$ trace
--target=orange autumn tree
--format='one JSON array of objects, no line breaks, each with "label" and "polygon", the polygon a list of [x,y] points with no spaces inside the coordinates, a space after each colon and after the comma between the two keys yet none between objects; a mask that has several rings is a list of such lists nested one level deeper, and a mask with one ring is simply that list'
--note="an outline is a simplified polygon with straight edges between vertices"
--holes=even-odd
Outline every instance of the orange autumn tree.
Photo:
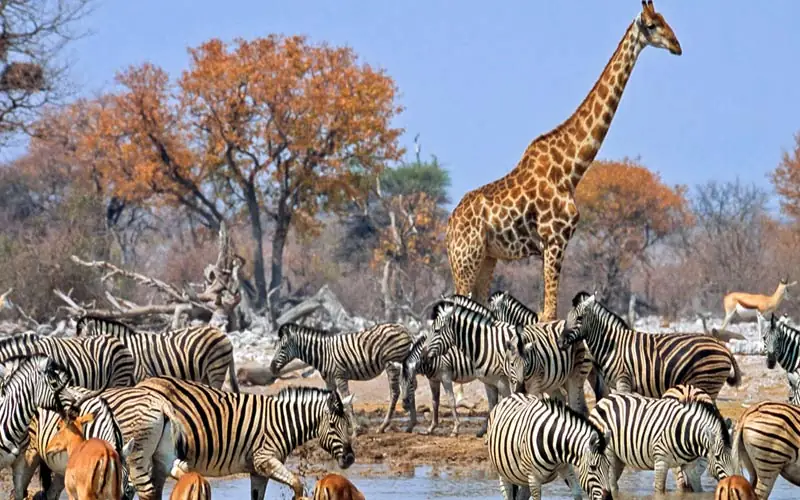
[{"label": "orange autumn tree", "polygon": [[771,177],[772,182],[781,200],[781,208],[783,212],[793,218],[796,222],[800,222],[800,132],[794,136],[795,143],[791,151],[785,151],[782,160],[776,169],[772,172]]},{"label": "orange autumn tree", "polygon": [[[162,69],[148,64],[131,68],[118,75],[119,91],[103,97],[93,105],[94,113],[77,128],[82,135],[78,141],[79,156],[92,159],[98,173],[115,193],[126,198],[181,207],[201,223],[214,230],[225,217],[242,215],[248,222],[254,245],[252,257],[258,308],[265,304],[269,292],[275,304],[283,279],[283,252],[290,229],[306,232],[318,229],[317,215],[343,210],[352,199],[363,196],[360,178],[376,176],[387,162],[398,159],[402,153],[397,141],[402,130],[391,126],[391,121],[402,109],[395,103],[396,87],[392,79],[382,71],[360,63],[352,49],[312,43],[302,36],[270,36],[250,41],[238,40],[229,45],[215,38],[190,51],[190,67],[174,83]],[[271,275],[267,286],[263,246],[264,219],[271,225]]]},{"label": "orange autumn tree", "polygon": [[620,161],[596,161],[589,170],[576,189],[576,197],[581,216],[577,242],[582,279],[592,281],[594,286],[611,301],[627,300],[629,274],[636,265],[648,261],[648,249],[692,221],[683,186],[671,187],[663,183],[658,175],[637,162],[624,159]]}]

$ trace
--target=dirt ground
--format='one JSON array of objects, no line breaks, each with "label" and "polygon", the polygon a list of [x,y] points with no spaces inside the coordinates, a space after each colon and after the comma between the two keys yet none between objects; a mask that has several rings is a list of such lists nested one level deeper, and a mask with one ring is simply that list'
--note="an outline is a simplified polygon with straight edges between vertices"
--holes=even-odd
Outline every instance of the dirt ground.
[{"label": "dirt ground", "polygon": [[[355,409],[361,420],[367,423],[367,432],[358,436],[354,444],[359,473],[381,475],[404,475],[412,472],[415,467],[428,466],[454,474],[483,474],[493,477],[484,440],[474,436],[489,412],[482,384],[474,382],[463,387],[465,399],[459,406],[458,412],[461,423],[459,437],[449,437],[453,424],[449,398],[442,389],[439,426],[433,435],[423,435],[431,420],[431,396],[427,381],[420,378],[416,395],[419,422],[411,434],[402,431],[409,420],[399,401],[393,424],[385,433],[379,434],[375,431],[387,412],[389,397],[387,378],[383,375],[371,381],[350,383],[350,390],[354,395]],[[786,401],[787,394],[786,385],[783,378],[772,377],[765,383],[763,359],[752,357],[738,357],[743,373],[742,383],[737,389],[725,385],[717,401],[722,414],[736,420],[747,407],[762,400]],[[314,441],[294,452],[288,462],[290,469],[305,477],[319,477],[329,471],[338,470],[335,461]],[[268,386],[242,387],[244,391],[266,394],[273,394],[288,385],[325,386],[317,374],[307,378],[300,377],[298,372],[297,376]],[[0,472],[0,497],[11,491],[10,469]],[[36,476],[28,489],[31,495],[39,490]],[[590,408],[595,404],[587,386],[587,402]]]}]

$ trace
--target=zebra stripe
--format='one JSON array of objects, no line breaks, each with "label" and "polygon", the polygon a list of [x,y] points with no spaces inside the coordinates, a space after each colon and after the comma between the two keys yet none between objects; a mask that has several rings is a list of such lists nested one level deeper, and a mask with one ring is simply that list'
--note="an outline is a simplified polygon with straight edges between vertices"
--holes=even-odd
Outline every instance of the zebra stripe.
[{"label": "zebra stripe", "polygon": [[[450,398],[453,415],[454,425],[450,436],[457,436],[460,424],[458,418],[457,405],[453,387],[454,382],[464,384],[473,381],[477,376],[470,360],[458,348],[451,348],[445,355],[434,358],[423,358],[422,353],[428,335],[423,333],[416,338],[408,355],[402,366],[400,380],[401,397],[405,411],[410,411],[414,401],[413,395],[417,388],[417,375],[422,375],[428,379],[432,396],[433,408],[432,422],[426,433],[431,434],[438,425],[439,421],[440,386],[444,385],[445,391]],[[496,388],[486,385],[487,398],[496,401],[497,397]]]},{"label": "zebra stripe", "polygon": [[557,342],[565,327],[565,321],[560,321],[526,325],[521,333],[506,343],[504,357],[504,371],[514,392],[520,392],[524,388],[527,393],[536,395],[547,394],[559,394],[562,389],[566,391],[571,408],[583,414],[588,415],[584,391],[584,384],[592,367],[592,363],[584,343],[579,341],[565,349],[560,349]]},{"label": "zebra stripe", "polygon": [[[390,388],[390,403],[388,412],[378,431],[383,432],[388,426],[394,414],[400,391],[399,380],[402,363],[407,357],[413,342],[412,336],[403,325],[392,323],[379,324],[361,331],[333,334],[292,323],[286,323],[279,328],[276,350],[271,363],[271,373],[277,373],[292,360],[296,358],[312,366],[319,371],[329,390],[338,390],[341,397],[346,397],[350,394],[348,380],[362,381],[371,380],[386,370]],[[410,432],[416,422],[416,414],[413,405],[409,423],[406,430]],[[356,421],[351,405],[347,404],[347,410],[353,420]]]},{"label": "zebra stripe", "polygon": [[610,435],[608,453],[612,466],[612,489],[617,492],[617,481],[626,465],[641,470],[655,470],[655,493],[664,493],[667,471],[670,465],[680,467],[685,475],[691,475],[695,460],[706,457],[713,477],[722,479],[735,473],[731,452],[731,442],[726,423],[714,405],[698,400],[683,403],[675,399],[651,398],[635,394],[614,393],[600,400],[590,412],[590,420]]},{"label": "zebra stripe", "polygon": [[489,308],[497,319],[512,324],[525,325],[539,322],[537,313],[529,308],[519,300],[514,297],[506,291],[496,291],[489,297]]},{"label": "zebra stripe", "polygon": [[[532,395],[514,394],[499,402],[490,413],[487,440],[490,461],[500,475],[505,500],[516,499],[515,486],[529,489],[530,498],[537,500],[541,499],[541,486],[560,476],[566,479],[575,498],[580,498],[581,487],[595,500],[612,498],[609,489],[609,461],[605,454],[606,439],[599,429],[584,417],[555,399],[540,399]],[[576,482],[572,467],[577,468],[580,487]]]},{"label": "zebra stripe", "polygon": [[[176,449],[180,447],[183,431],[172,406],[163,398],[147,389],[133,387],[129,388],[114,388],[103,391],[100,397],[93,397],[81,405],[82,410],[91,411],[100,399],[105,401],[122,435],[121,442],[134,442],[133,449],[125,456],[130,480],[141,500],[161,499],[163,492],[154,485],[154,478],[160,478],[160,488],[166,475],[178,476],[189,469],[178,455]],[[57,499],[64,487],[63,475],[59,473],[51,477],[51,465],[55,471],[62,471],[66,464],[52,463],[52,457],[42,457],[45,449],[57,430],[58,415],[40,410],[38,416],[32,423],[29,431],[31,438],[29,448],[25,454],[25,462],[14,474],[15,491],[24,493],[41,457],[40,473],[46,499]],[[67,392],[78,398],[96,396],[96,393],[79,387],[69,387]]]},{"label": "zebra stripe", "polygon": [[734,461],[737,465],[742,464],[748,471],[758,499],[768,499],[779,475],[793,484],[800,484],[800,420],[800,407],[780,402],[762,402],[747,409],[740,418],[736,426],[733,441],[733,449]]},{"label": "zebra stripe", "polygon": [[14,462],[22,449],[27,445],[28,428],[39,407],[61,412],[72,400],[62,392],[69,380],[68,372],[57,362],[45,356],[36,355],[25,359],[14,358],[7,360],[0,368],[0,374],[4,379],[0,393],[0,468],[4,468]]},{"label": "zebra stripe", "polygon": [[203,382],[213,387],[222,388],[228,373],[233,392],[239,392],[235,369],[232,344],[226,333],[217,328],[205,325],[172,330],[161,333],[154,333],[135,330],[120,322],[89,316],[83,316],[77,321],[77,335],[86,335],[90,336],[107,335],[117,338],[131,350],[136,363],[136,376],[139,381],[150,376],[170,376],[182,379]]},{"label": "zebra stripe", "polygon": [[277,395],[268,396],[245,393],[229,393],[194,382],[168,378],[150,378],[136,386],[151,390],[171,402],[185,431],[185,442],[181,447],[189,467],[205,476],[215,477],[247,472],[251,474],[251,499],[263,500],[268,480],[272,479],[292,487],[296,497],[303,495],[303,483],[282,464],[293,450],[307,441],[319,437],[320,446],[337,459],[340,468],[346,469],[356,460],[351,445],[351,422],[345,411],[345,406],[350,398],[341,399],[336,391],[305,387],[290,387],[282,389]]},{"label": "zebra stripe", "polygon": [[568,314],[567,327],[559,339],[561,349],[581,340],[585,340],[599,374],[610,387],[624,393],[633,392],[652,397],[659,397],[669,388],[679,384],[693,385],[703,390],[714,400],[727,380],[728,385],[737,386],[741,381],[739,367],[734,357],[723,344],[710,336],[689,334],[661,334],[641,333],[627,327],[625,322],[586,292],[580,292],[573,300],[573,307]]},{"label": "zebra stripe", "polygon": [[135,384],[134,373],[134,359],[130,350],[118,340],[109,337],[73,338],[54,338],[28,334],[9,337],[0,341],[0,361],[15,357],[35,355],[45,355],[66,369],[70,377],[72,384],[90,389],[100,389],[104,387],[131,386]]}]

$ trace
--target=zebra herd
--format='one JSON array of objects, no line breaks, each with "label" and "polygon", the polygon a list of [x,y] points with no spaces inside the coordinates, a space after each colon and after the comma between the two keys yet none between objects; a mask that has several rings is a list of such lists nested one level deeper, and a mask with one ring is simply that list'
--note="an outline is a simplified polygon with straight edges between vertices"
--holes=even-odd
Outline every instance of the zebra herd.
[{"label": "zebra herd", "polygon": [[[62,419],[71,414],[95,416],[84,432],[109,442],[124,461],[124,498],[160,499],[168,476],[178,479],[190,471],[212,477],[250,473],[252,499],[263,499],[270,478],[291,487],[296,499],[303,495],[303,482],[283,464],[295,448],[314,438],[345,469],[356,461],[353,444],[362,426],[356,421],[348,381],[373,379],[385,371],[389,381],[390,408],[378,431],[387,430],[399,399],[410,415],[407,432],[416,425],[417,375],[428,377],[434,402],[430,433],[438,426],[440,385],[444,385],[454,413],[453,436],[460,430],[452,384],[481,380],[491,409],[481,428],[491,463],[500,476],[505,499],[541,498],[541,485],[562,477],[576,498],[611,499],[618,493],[618,480],[625,467],[655,471],[655,491],[664,492],[667,473],[672,470],[680,490],[700,491],[700,476],[706,471],[719,480],[747,469],[760,499],[767,499],[778,476],[800,485],[800,406],[769,401],[748,408],[733,430],[731,421],[722,417],[715,402],[723,385],[738,386],[742,376],[735,358],[718,338],[704,334],[644,334],[631,329],[625,321],[587,292],[578,293],[565,320],[539,323],[537,314],[506,292],[496,292],[485,306],[465,296],[442,297],[433,307],[431,330],[414,337],[402,324],[379,324],[361,331],[333,334],[292,323],[280,327],[270,368],[275,374],[296,358],[319,370],[327,388],[287,387],[272,395],[241,393],[236,383],[232,344],[225,333],[210,326],[195,326],[157,334],[133,330],[122,323],[90,317],[78,319],[76,337],[50,338],[27,333],[0,340],[0,467],[11,466],[15,499],[26,498],[28,485],[38,468],[43,491],[36,498],[57,499],[64,488],[66,453],[46,453]],[[788,373],[792,401],[800,400],[800,333],[783,318],[771,318],[762,334],[769,368],[779,363]],[[582,387],[588,381],[598,403],[589,410]],[[232,389],[222,390],[227,375]]]}]

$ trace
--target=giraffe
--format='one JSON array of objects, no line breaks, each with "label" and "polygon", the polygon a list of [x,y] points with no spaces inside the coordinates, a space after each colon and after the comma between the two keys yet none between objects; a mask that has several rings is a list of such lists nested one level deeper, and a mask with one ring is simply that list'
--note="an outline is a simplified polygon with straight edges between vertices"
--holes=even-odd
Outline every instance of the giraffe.
[{"label": "giraffe", "polygon": [[485,305],[497,260],[511,261],[533,256],[542,258],[544,281],[544,304],[540,321],[555,321],[560,272],[566,247],[577,226],[579,214],[574,198],[574,191],[595,157],[606,135],[638,56],[644,47],[648,45],[669,50],[672,54],[681,55],[682,49],[673,31],[661,14],[655,11],[652,0],[642,1],[642,10],[628,28],[597,82],[575,112],[561,125],[533,140],[514,169],[502,178],[467,193],[449,217],[446,235],[447,250],[457,294],[466,295],[472,293],[472,297]]}]

